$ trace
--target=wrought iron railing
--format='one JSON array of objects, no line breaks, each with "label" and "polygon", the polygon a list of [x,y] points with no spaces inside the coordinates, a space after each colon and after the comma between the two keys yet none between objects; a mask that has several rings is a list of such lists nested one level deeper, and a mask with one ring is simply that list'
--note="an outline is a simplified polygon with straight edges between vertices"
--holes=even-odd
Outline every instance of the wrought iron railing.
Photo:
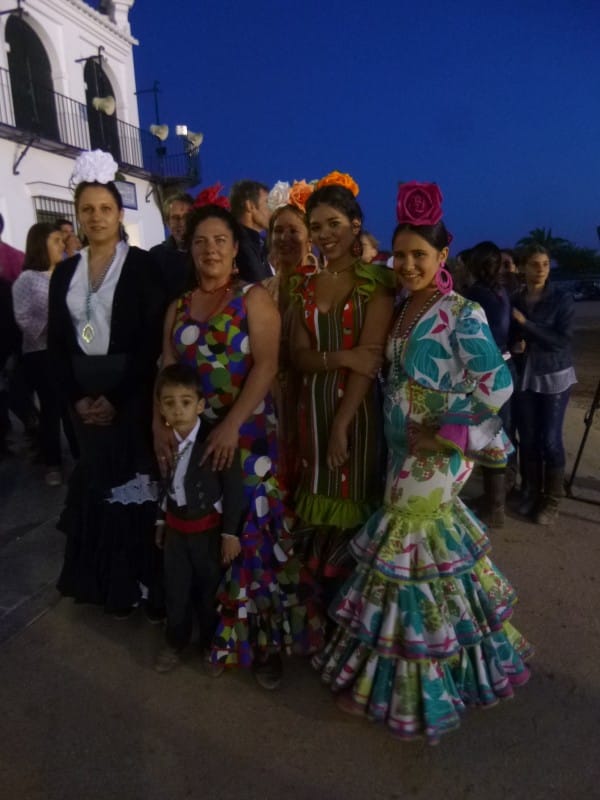
[{"label": "wrought iron railing", "polygon": [[143,172],[152,179],[168,182],[184,182],[192,185],[199,182],[199,163],[198,148],[177,154],[168,154],[165,145],[148,132],[114,117],[106,115],[59,93],[39,85],[12,87],[9,70],[0,67],[0,124],[23,134],[76,151],[99,148],[111,153],[123,171]]}]

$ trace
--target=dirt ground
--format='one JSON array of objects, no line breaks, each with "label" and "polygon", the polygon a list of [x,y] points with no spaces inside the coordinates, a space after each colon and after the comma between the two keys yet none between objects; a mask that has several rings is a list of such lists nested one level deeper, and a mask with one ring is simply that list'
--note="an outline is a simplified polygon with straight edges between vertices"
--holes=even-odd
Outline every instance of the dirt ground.
[{"label": "dirt ground", "polygon": [[[203,674],[199,658],[191,656],[169,676],[156,675],[151,666],[162,634],[139,614],[117,622],[95,608],[53,598],[43,613],[1,645],[0,663],[0,800],[301,800],[573,800],[600,798],[598,735],[600,728],[600,628],[598,622],[598,586],[600,570],[600,507],[565,498],[557,525],[547,530],[511,516],[503,530],[492,532],[493,558],[517,588],[520,597],[513,623],[536,647],[531,680],[510,700],[488,711],[469,711],[458,731],[443,738],[438,747],[397,742],[381,727],[341,714],[306,662],[289,658],[281,691],[266,693],[246,674],[226,675],[216,681]],[[570,465],[579,445],[600,372],[600,302],[577,305],[576,366],[579,382],[568,410],[565,434]],[[0,587],[17,571],[20,585],[54,546],[59,561],[62,539],[49,522],[16,539],[0,553]],[[575,485],[576,490],[600,500],[600,411],[594,422]],[[13,516],[22,526],[33,504],[29,498]]]}]

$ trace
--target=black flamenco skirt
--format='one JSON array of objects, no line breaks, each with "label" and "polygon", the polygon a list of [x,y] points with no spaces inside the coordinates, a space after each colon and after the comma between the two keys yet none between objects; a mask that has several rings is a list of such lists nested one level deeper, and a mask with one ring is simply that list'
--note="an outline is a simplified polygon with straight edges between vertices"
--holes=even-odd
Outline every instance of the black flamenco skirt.
[{"label": "black flamenco skirt", "polygon": [[[152,389],[150,384],[138,389],[120,406],[112,424],[105,426],[83,424],[78,416],[74,414],[74,426],[80,449],[80,458],[70,478],[65,506],[57,526],[66,536],[64,561],[57,587],[60,592],[78,602],[102,605],[108,613],[136,606],[144,595],[155,609],[163,606],[161,553],[154,544],[154,526],[157,511],[155,469],[151,445],[151,407]],[[86,361],[109,360],[103,366],[103,376],[111,375],[110,357],[85,357]],[[94,394],[102,394],[101,387],[96,387]],[[122,363],[117,363],[115,371],[122,370]]]}]

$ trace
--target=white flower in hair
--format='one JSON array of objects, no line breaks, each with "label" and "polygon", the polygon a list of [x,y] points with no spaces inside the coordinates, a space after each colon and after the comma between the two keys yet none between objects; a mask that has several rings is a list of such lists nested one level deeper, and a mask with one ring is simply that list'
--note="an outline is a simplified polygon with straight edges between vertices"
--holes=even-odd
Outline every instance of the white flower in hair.
[{"label": "white flower in hair", "polygon": [[82,182],[96,182],[104,184],[114,180],[118,165],[110,153],[97,149],[98,150],[84,152],[76,159],[71,179],[71,184],[76,185]]},{"label": "white flower in hair", "polygon": [[277,181],[269,193],[267,199],[267,203],[271,212],[282,206],[287,205],[289,196],[290,188],[289,182]]}]

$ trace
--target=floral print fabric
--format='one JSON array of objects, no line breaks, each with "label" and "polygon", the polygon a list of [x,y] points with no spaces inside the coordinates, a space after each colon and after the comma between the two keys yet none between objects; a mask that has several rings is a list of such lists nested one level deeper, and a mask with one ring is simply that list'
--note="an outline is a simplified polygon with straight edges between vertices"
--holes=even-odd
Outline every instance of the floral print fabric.
[{"label": "floral print fabric", "polygon": [[368,520],[349,545],[357,564],[329,611],[339,626],[323,652],[313,662],[335,691],[348,690],[354,708],[374,720],[385,721],[393,733],[401,738],[424,736],[431,742],[460,723],[460,716],[467,705],[488,705],[513,694],[513,687],[525,682],[530,674],[525,662],[533,650],[509,622],[516,597],[514,589],[488,557],[489,542],[484,528],[457,496],[472,472],[473,463],[461,448],[414,452],[412,444],[415,426],[437,427],[458,414],[459,425],[468,427],[466,439],[471,447],[478,441],[492,453],[504,454],[506,449],[493,412],[512,391],[505,365],[493,342],[482,309],[451,294],[431,308],[404,343],[393,332],[387,348],[391,362],[384,407],[388,460],[384,506]]}]

